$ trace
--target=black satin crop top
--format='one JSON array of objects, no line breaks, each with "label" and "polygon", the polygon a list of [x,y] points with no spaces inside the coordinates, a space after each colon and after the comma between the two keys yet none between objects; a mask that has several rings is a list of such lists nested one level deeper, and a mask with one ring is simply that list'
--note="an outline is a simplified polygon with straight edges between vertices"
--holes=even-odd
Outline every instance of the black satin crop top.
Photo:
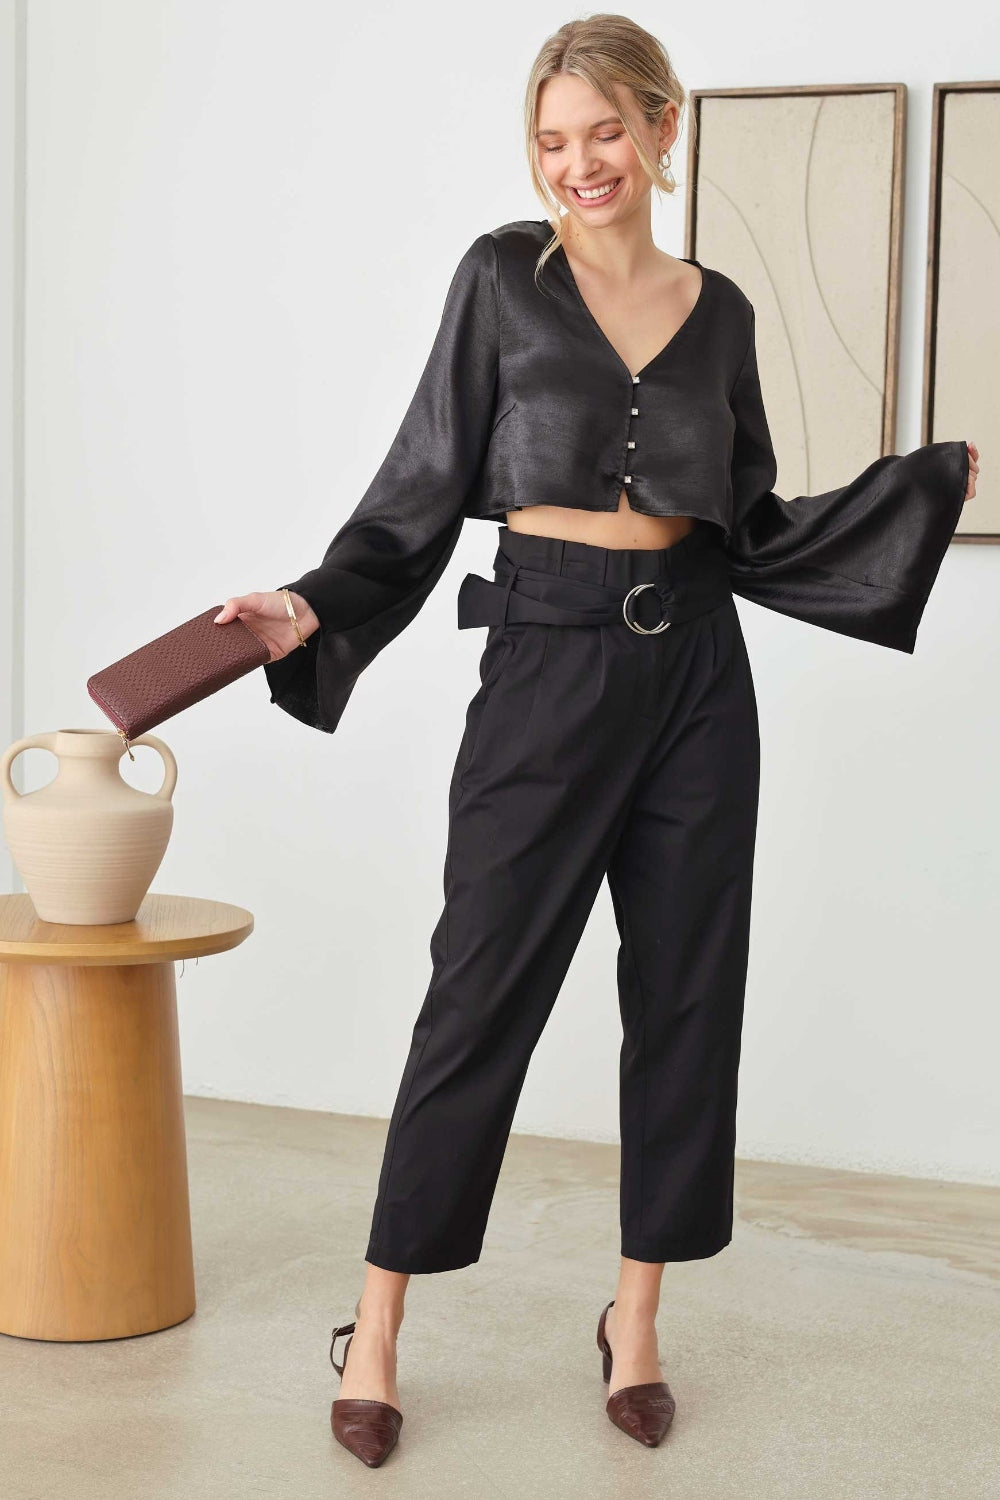
[{"label": "black satin crop top", "polygon": [[549,257],[536,284],[535,263],[553,234],[548,220],[523,220],[480,235],[467,249],[453,274],[430,355],[391,447],[361,500],[333,538],[320,565],[285,586],[307,599],[322,626],[300,647],[265,669],[274,702],[307,725],[333,732],[362,669],[414,618],[449,562],[465,519],[503,520],[508,510],[545,504],[592,511],[617,511],[623,487],[633,510],[650,515],[688,515],[717,527],[728,556],[733,592],[797,619],[912,653],[920,616],[961,512],[967,486],[968,451],[964,440],[926,445],[905,456],[883,455],[847,484],[826,494],[786,501],[773,492],[777,471],[757,371],[754,307],[732,278],[695,260],[703,276],[697,302],[671,340],[641,370],[630,372],[586,306],[562,248]]},{"label": "black satin crop top", "polygon": [[735,388],[749,348],[754,310],[739,288],[722,273],[700,265],[702,286],[692,311],[667,345],[636,373],[630,372],[589,311],[561,246],[546,264],[536,285],[535,263],[552,234],[547,220],[513,223],[477,239],[463,257],[452,287],[457,334],[466,356],[466,406],[454,416],[465,431],[475,419],[472,406],[488,416],[487,441],[461,507],[465,516],[497,520],[510,510],[542,504],[596,511],[617,511],[623,487],[632,509],[647,515],[690,515],[714,522],[730,535],[733,505],[731,465],[736,418],[730,399],[745,406],[753,392]]}]

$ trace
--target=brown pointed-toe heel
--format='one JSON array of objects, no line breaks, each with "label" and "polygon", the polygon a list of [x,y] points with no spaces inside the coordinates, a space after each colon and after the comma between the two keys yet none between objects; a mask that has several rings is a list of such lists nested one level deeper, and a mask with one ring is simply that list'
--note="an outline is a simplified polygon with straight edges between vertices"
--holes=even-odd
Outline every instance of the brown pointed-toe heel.
[{"label": "brown pointed-toe heel", "polygon": [[[676,1404],[668,1386],[663,1380],[620,1388],[609,1397],[605,1408],[610,1420],[628,1435],[646,1446],[656,1446],[666,1433],[674,1417]],[[612,1353],[605,1331],[607,1313],[614,1304],[613,1298],[601,1312],[597,1333],[597,1343],[602,1356],[604,1382],[610,1382],[612,1370]]]},{"label": "brown pointed-toe heel", "polygon": [[[339,1442],[369,1467],[378,1467],[397,1443],[403,1419],[402,1413],[389,1403],[363,1398],[338,1398],[333,1401],[331,1411],[331,1425],[334,1436]],[[343,1334],[354,1335],[356,1322],[333,1329],[330,1353],[331,1362],[342,1379],[351,1343],[350,1336],[345,1347],[343,1364],[337,1364],[333,1352],[337,1338]]]}]

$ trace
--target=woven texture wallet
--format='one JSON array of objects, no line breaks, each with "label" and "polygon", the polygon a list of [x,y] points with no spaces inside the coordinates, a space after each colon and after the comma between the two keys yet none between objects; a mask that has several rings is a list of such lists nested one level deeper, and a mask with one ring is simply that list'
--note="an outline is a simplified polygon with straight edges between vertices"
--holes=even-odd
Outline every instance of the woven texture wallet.
[{"label": "woven texture wallet", "polygon": [[129,742],[270,660],[269,647],[238,618],[223,625],[213,624],[223,605],[219,603],[91,676],[86,683],[89,694],[115,726],[131,756]]}]

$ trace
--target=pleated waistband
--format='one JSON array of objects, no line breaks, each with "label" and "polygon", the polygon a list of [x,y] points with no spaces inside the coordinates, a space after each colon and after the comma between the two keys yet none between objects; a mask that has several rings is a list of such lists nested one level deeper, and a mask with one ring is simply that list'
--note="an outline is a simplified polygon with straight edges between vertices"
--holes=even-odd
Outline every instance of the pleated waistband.
[{"label": "pleated waistband", "polygon": [[668,626],[702,614],[731,598],[728,564],[717,529],[703,524],[670,547],[659,549],[616,549],[501,529],[492,582],[475,574],[467,574],[458,593],[458,628],[525,622],[576,625],[620,624],[639,633],[657,633]]}]

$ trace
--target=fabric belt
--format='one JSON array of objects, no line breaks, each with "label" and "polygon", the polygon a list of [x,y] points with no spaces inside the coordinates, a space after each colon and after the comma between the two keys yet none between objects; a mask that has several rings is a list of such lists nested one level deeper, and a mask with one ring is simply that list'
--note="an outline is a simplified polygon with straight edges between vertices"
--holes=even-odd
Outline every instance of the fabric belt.
[{"label": "fabric belt", "polygon": [[500,550],[493,566],[499,578],[492,582],[476,574],[466,574],[458,593],[458,629],[528,622],[568,625],[622,624],[637,633],[658,633],[672,624],[692,619],[720,605],[732,596],[728,567],[721,550],[700,554],[698,571],[689,577],[675,578],[665,571],[628,589],[614,588],[512,563]]}]

